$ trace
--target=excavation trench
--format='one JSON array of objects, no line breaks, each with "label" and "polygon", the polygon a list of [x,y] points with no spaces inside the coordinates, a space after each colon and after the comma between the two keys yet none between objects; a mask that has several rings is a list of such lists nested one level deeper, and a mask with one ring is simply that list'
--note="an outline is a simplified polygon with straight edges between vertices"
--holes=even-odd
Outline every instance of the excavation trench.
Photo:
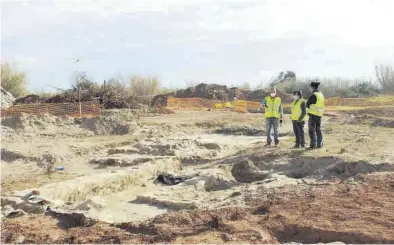
[{"label": "excavation trench", "polygon": [[[182,139],[153,140],[141,141],[133,145],[117,147],[108,150],[107,156],[93,158],[90,162],[91,167],[97,166],[95,170],[74,179],[45,185],[37,189],[38,197],[49,203],[40,202],[32,204],[30,200],[22,200],[31,190],[17,192],[11,196],[3,197],[2,206],[10,206],[28,213],[42,213],[49,206],[52,211],[58,214],[64,214],[81,213],[92,219],[113,222],[139,221],[148,219],[172,210],[204,208],[221,201],[233,193],[231,189],[239,184],[235,181],[230,172],[222,169],[201,169],[194,167],[182,169],[181,159],[193,158],[199,154],[206,159],[224,156],[234,151],[233,147],[226,136],[217,136],[204,135],[197,137]],[[156,181],[157,177],[163,173],[169,173],[175,176],[180,175],[190,176],[190,178],[182,183],[172,186],[165,185]],[[245,146],[250,143],[250,137],[240,137],[234,140],[240,139],[240,147]],[[251,138],[256,142],[259,138]]]}]

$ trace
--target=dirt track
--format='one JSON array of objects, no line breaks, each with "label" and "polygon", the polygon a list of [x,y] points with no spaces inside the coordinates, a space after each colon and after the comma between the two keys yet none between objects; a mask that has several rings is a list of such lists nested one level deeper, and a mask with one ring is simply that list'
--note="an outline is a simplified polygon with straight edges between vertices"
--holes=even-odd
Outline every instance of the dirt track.
[{"label": "dirt track", "polygon": [[[84,128],[73,122],[55,122],[48,119],[24,123],[22,128],[14,131],[3,127],[2,132],[7,132],[7,137],[2,139],[2,207],[9,206],[21,209],[26,213],[20,217],[2,219],[2,243],[131,243],[154,242],[189,243],[279,243],[290,242],[313,243],[326,243],[338,241],[348,243],[394,243],[394,236],[388,231],[394,229],[394,217],[390,210],[394,210],[394,178],[393,171],[394,149],[394,128],[359,120],[360,113],[344,114],[335,111],[324,126],[325,148],[315,151],[290,150],[293,144],[289,120],[281,128],[282,139],[280,148],[263,148],[265,136],[262,115],[212,111],[208,112],[180,112],[170,115],[140,115],[138,120],[130,116],[122,117],[127,123],[127,127],[120,123],[115,129],[94,121],[94,132],[91,126]],[[51,202],[50,209],[55,211],[38,211],[32,216],[32,207],[11,196],[13,191],[32,190],[38,190],[41,196]],[[174,186],[161,185],[155,179],[159,173],[169,173],[192,176],[190,180]],[[44,171],[49,166],[65,166],[63,171]],[[124,132],[126,127],[128,133],[114,136],[112,132]],[[390,115],[372,115],[391,120]]]}]

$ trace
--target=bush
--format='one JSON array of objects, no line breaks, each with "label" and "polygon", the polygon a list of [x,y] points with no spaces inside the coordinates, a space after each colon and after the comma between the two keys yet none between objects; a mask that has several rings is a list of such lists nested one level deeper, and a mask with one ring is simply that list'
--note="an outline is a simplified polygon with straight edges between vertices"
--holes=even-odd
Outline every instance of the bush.
[{"label": "bush", "polygon": [[104,83],[101,89],[100,101],[103,107],[108,109],[113,108],[128,108],[133,105],[134,100],[132,94],[130,93],[130,89],[121,78],[113,78],[106,81],[104,81]]},{"label": "bush", "polygon": [[27,94],[27,87],[26,82],[25,73],[14,70],[9,63],[4,63],[6,64],[1,64],[1,85],[4,89],[12,94],[17,98],[23,96]]},{"label": "bush", "polygon": [[378,95],[381,91],[373,84],[370,82],[362,82],[358,84],[356,84],[350,87],[350,91],[354,93],[357,97],[374,96]]}]

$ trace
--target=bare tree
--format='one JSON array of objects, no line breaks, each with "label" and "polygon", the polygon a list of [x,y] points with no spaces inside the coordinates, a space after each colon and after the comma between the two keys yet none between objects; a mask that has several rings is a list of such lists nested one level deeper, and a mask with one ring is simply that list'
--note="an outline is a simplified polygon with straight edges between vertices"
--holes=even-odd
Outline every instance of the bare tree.
[{"label": "bare tree", "polygon": [[394,91],[394,72],[393,67],[386,65],[381,65],[383,64],[379,65],[376,65],[375,68],[376,75],[377,79],[381,86],[384,93],[393,93]]}]

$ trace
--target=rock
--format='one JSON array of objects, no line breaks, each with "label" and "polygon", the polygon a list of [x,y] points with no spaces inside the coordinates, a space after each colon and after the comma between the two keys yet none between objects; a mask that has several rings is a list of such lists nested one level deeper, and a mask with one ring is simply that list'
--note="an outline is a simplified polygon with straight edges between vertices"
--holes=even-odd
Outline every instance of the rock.
[{"label": "rock", "polygon": [[238,184],[237,183],[221,169],[212,169],[208,172],[204,172],[200,173],[196,176],[184,182],[185,185],[192,185],[196,188],[195,189],[207,191],[214,191],[228,189],[233,187]]},{"label": "rock", "polygon": [[14,243],[15,241],[15,244],[21,244],[25,243],[25,241],[26,237],[22,235],[17,235],[19,236],[15,239]]},{"label": "rock", "polygon": [[14,209],[15,210],[21,210],[27,213],[29,213],[40,214],[44,212],[44,207],[43,203],[34,203],[21,199],[24,197],[16,197],[10,196],[12,197],[2,197],[1,201],[2,205],[8,205]]},{"label": "rock", "polygon": [[1,97],[0,95],[1,101],[1,109],[6,109],[12,106],[15,100],[15,97],[10,93],[1,87],[0,86],[1,90]]},{"label": "rock", "polygon": [[150,157],[143,157],[134,155],[118,154],[114,154],[109,156],[92,159],[90,162],[95,164],[99,164],[105,166],[132,166],[147,162],[152,160],[152,158]]},{"label": "rock", "polygon": [[98,197],[93,197],[93,198],[86,200],[77,205],[74,209],[77,210],[87,211],[91,209],[95,209],[98,210],[105,206],[105,201],[102,199]]},{"label": "rock", "polygon": [[138,150],[133,147],[129,146],[125,146],[123,147],[113,148],[108,150],[108,154],[110,155],[117,154],[133,154],[138,153]]},{"label": "rock", "polygon": [[203,147],[210,150],[220,150],[221,148],[219,144],[218,143],[207,140],[196,140],[195,142],[198,146]]},{"label": "rock", "polygon": [[24,211],[20,209],[16,209],[16,210],[10,205],[4,205],[6,206],[2,207],[2,214],[7,218],[14,218],[19,217],[24,215],[25,213]]},{"label": "rock", "polygon": [[250,183],[255,181],[259,181],[263,180],[269,176],[269,172],[265,171],[262,171],[254,165],[252,161],[248,160],[245,160],[234,165],[231,171],[232,174],[235,179],[236,180],[240,182]]},{"label": "rock", "polygon": [[232,241],[233,239],[232,235],[231,235],[227,233],[223,233],[222,232],[221,237],[224,242]]}]

